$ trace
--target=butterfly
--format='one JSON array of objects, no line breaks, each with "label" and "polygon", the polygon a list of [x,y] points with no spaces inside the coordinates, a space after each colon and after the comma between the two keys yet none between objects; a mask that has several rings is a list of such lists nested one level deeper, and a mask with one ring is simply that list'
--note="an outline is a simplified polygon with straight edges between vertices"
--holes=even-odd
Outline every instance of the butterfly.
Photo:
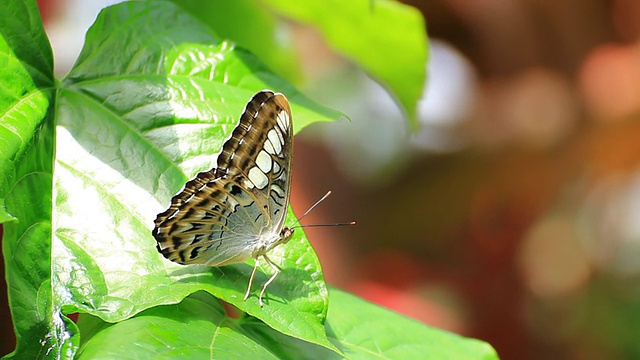
[{"label": "butterfly", "polygon": [[254,257],[255,263],[244,298],[248,300],[260,257],[275,271],[263,285],[259,295],[259,305],[263,307],[263,296],[267,287],[275,280],[280,270],[267,256],[270,250],[289,241],[294,233],[293,229],[284,225],[290,197],[293,141],[292,117],[288,100],[283,94],[265,90],[259,92],[249,101],[229,139],[225,142],[217,159],[217,166],[207,171],[202,172],[186,183],[183,189],[171,199],[171,204],[167,210],[157,215],[152,233],[157,242],[157,250],[167,259],[182,264],[204,264],[217,267],[241,262]]}]

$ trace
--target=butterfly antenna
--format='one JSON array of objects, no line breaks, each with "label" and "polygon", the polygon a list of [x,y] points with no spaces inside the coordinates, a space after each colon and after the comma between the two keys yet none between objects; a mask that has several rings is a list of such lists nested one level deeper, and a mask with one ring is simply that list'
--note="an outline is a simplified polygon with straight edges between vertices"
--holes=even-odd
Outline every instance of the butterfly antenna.
[{"label": "butterfly antenna", "polygon": [[313,227],[317,227],[336,226],[340,226],[355,225],[356,223],[355,221],[352,221],[348,222],[337,223],[327,224],[309,224],[301,225],[298,227],[304,228]]},{"label": "butterfly antenna", "polygon": [[327,198],[331,193],[331,191],[328,191],[323,197],[318,200],[293,224],[299,224],[302,219],[308,214],[319,204]]},{"label": "butterfly antenna", "polygon": [[299,224],[304,217],[308,214],[318,205],[328,197],[328,196],[333,192],[329,191],[313,204],[294,224],[298,224],[298,227],[314,227],[335,226],[354,225],[357,223],[354,221],[342,223],[324,224],[314,224],[304,225]]}]

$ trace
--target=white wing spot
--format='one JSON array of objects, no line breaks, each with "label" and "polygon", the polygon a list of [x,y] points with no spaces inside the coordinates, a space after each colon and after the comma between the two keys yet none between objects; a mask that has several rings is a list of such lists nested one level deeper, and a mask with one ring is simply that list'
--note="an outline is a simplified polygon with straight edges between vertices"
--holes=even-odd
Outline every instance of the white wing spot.
[{"label": "white wing spot", "polygon": [[246,179],[244,179],[242,184],[245,188],[250,189],[254,188],[254,184],[253,182]]},{"label": "white wing spot", "polygon": [[289,117],[286,111],[281,111],[277,116],[277,120],[280,127],[283,131],[287,132],[287,131],[289,128]]},{"label": "white wing spot", "polygon": [[280,166],[277,161],[275,162],[273,162],[273,173],[276,174],[280,171]]},{"label": "white wing spot", "polygon": [[264,173],[257,167],[253,167],[249,170],[248,175],[250,181],[259,189],[263,189],[267,186],[268,182],[268,179]]},{"label": "white wing spot", "polygon": [[272,161],[271,157],[266,151],[262,150],[258,153],[258,154],[255,161],[257,165],[264,173],[268,173],[271,169],[272,165]]},{"label": "white wing spot", "polygon": [[285,196],[284,191],[281,187],[276,184],[272,184],[271,190],[275,192],[280,196],[283,197]]},{"label": "white wing spot", "polygon": [[273,146],[275,150],[275,154],[279,155],[281,153],[283,144],[280,140],[280,136],[277,134],[277,130],[273,129],[268,132],[268,138]]},{"label": "white wing spot", "polygon": [[277,155],[277,154],[273,146],[269,140],[267,139],[264,143],[263,147],[266,152],[273,155]]},{"label": "white wing spot", "polygon": [[274,131],[275,130],[281,144],[284,144],[285,140],[284,139],[283,130],[279,127],[274,127]]}]

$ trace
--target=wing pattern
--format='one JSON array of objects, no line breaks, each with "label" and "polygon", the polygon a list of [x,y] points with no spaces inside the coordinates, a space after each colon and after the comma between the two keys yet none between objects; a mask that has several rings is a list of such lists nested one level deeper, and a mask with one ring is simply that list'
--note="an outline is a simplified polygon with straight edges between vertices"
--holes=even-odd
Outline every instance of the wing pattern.
[{"label": "wing pattern", "polygon": [[152,234],[157,241],[158,251],[168,259],[183,264],[203,264],[218,266],[241,262],[251,257],[265,256],[270,249],[288,240],[293,231],[283,226],[289,201],[292,155],[292,123],[289,103],[284,95],[265,90],[258,93],[250,100],[230,138],[225,142],[217,160],[217,167],[201,173],[186,183],[182,191],[173,197],[169,208],[157,216]]}]

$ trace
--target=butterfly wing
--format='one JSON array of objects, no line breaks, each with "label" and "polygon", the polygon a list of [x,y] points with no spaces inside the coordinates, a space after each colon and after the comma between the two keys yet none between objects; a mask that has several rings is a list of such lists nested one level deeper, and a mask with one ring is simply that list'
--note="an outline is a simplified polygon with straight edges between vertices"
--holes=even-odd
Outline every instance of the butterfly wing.
[{"label": "butterfly wing", "polygon": [[241,184],[253,194],[266,211],[270,220],[270,225],[279,232],[284,223],[290,193],[293,145],[292,137],[293,133],[291,112],[288,101],[284,95],[279,93],[275,94],[270,91],[262,91],[255,95],[248,104],[241,117],[239,124],[234,130],[232,136],[225,144],[217,162],[216,175],[220,177],[226,177]]},{"label": "butterfly wing", "polygon": [[278,244],[286,215],[286,208],[289,202],[292,155],[292,127],[290,107],[285,96],[268,91],[261,91],[250,100],[230,138],[226,141],[217,160],[217,167],[199,174],[187,183],[182,191],[172,198],[170,207],[156,217],[153,235],[157,241],[157,250],[170,260],[183,264],[204,264],[216,266],[240,262]]}]

